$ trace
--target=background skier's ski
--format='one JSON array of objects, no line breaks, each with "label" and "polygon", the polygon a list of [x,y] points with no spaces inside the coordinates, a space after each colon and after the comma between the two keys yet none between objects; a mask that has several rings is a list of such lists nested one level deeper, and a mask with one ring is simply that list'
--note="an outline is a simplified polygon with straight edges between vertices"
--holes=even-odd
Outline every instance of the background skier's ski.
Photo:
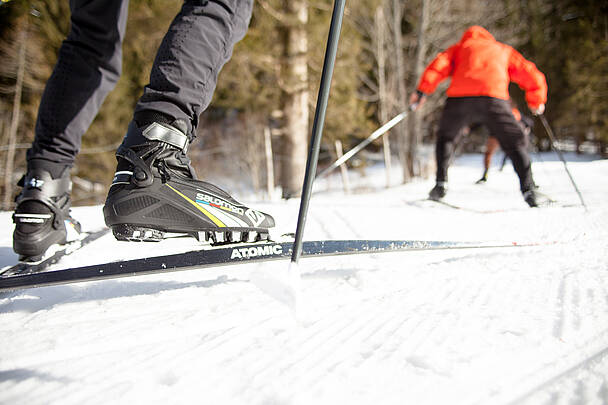
[{"label": "background skier's ski", "polygon": [[[422,208],[430,208],[434,206],[442,206],[466,212],[477,214],[492,214],[519,211],[525,212],[530,210],[528,207],[522,208],[506,208],[484,209],[479,209],[462,205],[458,205],[444,200],[435,200],[429,198],[410,201],[404,200],[405,205]],[[573,208],[580,207],[580,204],[564,204],[551,200],[545,203],[542,207],[543,209],[554,208]]]}]

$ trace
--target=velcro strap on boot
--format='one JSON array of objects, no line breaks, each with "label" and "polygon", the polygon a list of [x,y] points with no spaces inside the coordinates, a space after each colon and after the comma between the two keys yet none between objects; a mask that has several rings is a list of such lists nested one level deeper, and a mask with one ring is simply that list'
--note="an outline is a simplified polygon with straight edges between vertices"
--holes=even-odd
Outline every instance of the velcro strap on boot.
[{"label": "velcro strap on boot", "polygon": [[115,175],[112,185],[119,184],[123,184],[126,182],[131,181],[139,187],[147,187],[153,183],[153,174],[148,164],[131,149],[122,145],[117,149],[116,156],[124,159],[133,165],[133,172],[131,173],[127,171],[117,172]]},{"label": "velcro strap on boot", "polygon": [[142,133],[147,139],[166,143],[181,150],[186,151],[189,141],[188,136],[169,125],[164,125],[158,122],[154,122],[144,129]]},{"label": "velcro strap on boot", "polygon": [[65,193],[71,193],[72,184],[69,176],[64,176],[53,180],[47,172],[39,172],[33,171],[32,173],[28,173],[23,180],[23,190],[20,196],[38,198],[42,200],[46,198],[54,198],[62,196]]}]

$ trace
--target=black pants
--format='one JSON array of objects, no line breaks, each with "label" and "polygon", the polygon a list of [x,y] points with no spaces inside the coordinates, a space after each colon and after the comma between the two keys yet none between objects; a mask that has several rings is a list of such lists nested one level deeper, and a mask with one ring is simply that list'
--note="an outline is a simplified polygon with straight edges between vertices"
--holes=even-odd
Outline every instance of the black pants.
[{"label": "black pants", "polygon": [[[81,138],[97,114],[105,97],[114,87],[121,73],[122,55],[121,49],[127,20],[128,0],[70,0],[71,16],[71,28],[68,36],[62,44],[55,68],[46,85],[39,109],[35,132],[35,139],[27,154],[28,166],[33,162],[42,161],[52,165],[72,165],[81,145]],[[186,0],[178,15],[174,19],[159,48],[150,75],[150,80],[136,106],[135,111],[150,110],[161,112],[175,119],[183,119],[189,123],[190,138],[194,137],[200,114],[210,103],[220,69],[230,59],[234,44],[244,37],[251,15],[254,0]]]},{"label": "black pants", "polygon": [[462,129],[474,123],[484,124],[489,130],[491,135],[499,141],[501,147],[512,162],[520,181],[520,189],[524,192],[533,187],[533,181],[530,161],[527,150],[527,139],[521,127],[513,115],[508,101],[490,97],[481,96],[477,97],[468,97],[448,98],[445,105],[441,119],[436,147],[437,174],[436,179],[439,183],[447,181],[447,171],[454,152],[454,146],[463,133]]}]

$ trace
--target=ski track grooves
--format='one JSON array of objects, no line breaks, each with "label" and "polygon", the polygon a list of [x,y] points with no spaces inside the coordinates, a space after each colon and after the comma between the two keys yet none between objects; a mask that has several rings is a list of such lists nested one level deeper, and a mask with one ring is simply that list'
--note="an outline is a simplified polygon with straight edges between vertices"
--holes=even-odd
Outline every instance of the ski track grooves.
[{"label": "ski track grooves", "polygon": [[556,298],[559,306],[557,309],[556,318],[554,322],[553,331],[553,336],[556,338],[561,339],[564,327],[565,317],[565,296],[566,282],[567,274],[560,279],[560,280]]},{"label": "ski track grooves", "polygon": [[[332,211],[336,216],[338,218],[342,221],[352,234],[357,238],[361,238],[365,237],[352,225],[352,219],[345,217],[343,213],[339,210],[334,208]],[[357,218],[357,216],[351,216],[351,218]]]},{"label": "ski track grooves", "polygon": [[332,235],[328,228],[326,226],[324,221],[316,216],[312,216],[312,217],[323,233],[323,237],[331,239]]},{"label": "ski track grooves", "polygon": [[[575,364],[553,373],[553,375],[545,379],[540,383],[529,389],[508,402],[507,405],[514,405],[536,394],[541,390],[558,383],[562,379],[584,368],[599,362],[608,354],[608,346],[605,347],[584,358]],[[582,345],[583,350],[589,344],[600,339],[606,340],[608,336],[608,329],[594,338],[589,340]],[[574,353],[580,353],[581,349],[567,353],[563,358]],[[603,400],[608,401],[608,396]]]}]

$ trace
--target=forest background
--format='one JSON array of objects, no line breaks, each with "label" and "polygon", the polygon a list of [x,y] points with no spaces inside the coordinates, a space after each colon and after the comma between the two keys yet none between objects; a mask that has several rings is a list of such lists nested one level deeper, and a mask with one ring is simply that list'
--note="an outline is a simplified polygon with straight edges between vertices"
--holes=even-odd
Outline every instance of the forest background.
[{"label": "forest background", "polygon": [[[511,44],[548,76],[549,92],[546,115],[560,141],[569,141],[579,152],[590,142],[605,157],[608,152],[608,3],[604,0],[495,0],[348,0],[326,118],[320,168],[336,158],[338,140],[347,151],[381,125],[407,108],[407,96],[414,90],[423,68],[437,53],[458,40],[468,25],[482,25],[500,41]],[[248,35],[235,48],[232,60],[222,70],[211,106],[202,116],[197,139],[188,152],[200,177],[212,181],[219,176],[229,189],[242,187],[272,196],[292,197],[299,196],[332,8],[330,0],[256,0]],[[0,11],[0,208],[12,210],[17,180],[26,172],[25,151],[33,141],[37,110],[45,83],[52,71],[61,43],[70,29],[68,0],[2,0]],[[85,136],[73,172],[75,204],[102,203],[115,170],[115,148],[120,144],[131,117],[134,106],[148,80],[149,71],[158,46],[171,21],[181,6],[182,0],[131,0],[123,53],[123,74]],[[399,184],[431,173],[432,154],[424,153],[424,145],[432,144],[448,81],[431,96],[425,106],[398,125],[387,135],[370,147],[388,163],[401,165],[401,179],[387,178],[387,184]],[[521,90],[512,85],[511,94],[523,114],[529,115]],[[534,143],[540,148],[548,148],[543,128],[536,122]],[[483,147],[483,137],[472,135],[464,146],[476,151]],[[364,170],[366,159],[358,159],[348,163]]]}]

